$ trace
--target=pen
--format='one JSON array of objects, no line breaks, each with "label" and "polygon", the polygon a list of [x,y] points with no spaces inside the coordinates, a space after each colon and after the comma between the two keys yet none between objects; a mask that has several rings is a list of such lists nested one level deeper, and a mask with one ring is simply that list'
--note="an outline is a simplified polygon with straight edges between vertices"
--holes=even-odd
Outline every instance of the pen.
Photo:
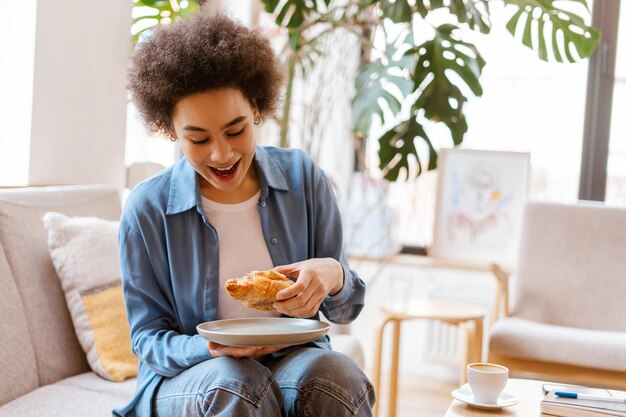
[{"label": "pen", "polygon": [[574,392],[567,392],[555,391],[555,395],[559,397],[590,400],[605,401],[622,403],[626,403],[626,398],[610,397],[601,397],[590,395],[582,394]]}]

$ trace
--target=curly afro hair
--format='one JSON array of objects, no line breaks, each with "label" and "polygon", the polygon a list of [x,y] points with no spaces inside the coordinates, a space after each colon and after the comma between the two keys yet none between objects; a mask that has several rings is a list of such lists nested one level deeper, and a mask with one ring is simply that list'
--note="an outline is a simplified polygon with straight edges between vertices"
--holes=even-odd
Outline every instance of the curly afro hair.
[{"label": "curly afro hair", "polygon": [[182,98],[191,94],[219,88],[238,88],[250,102],[255,101],[262,116],[272,115],[279,103],[279,94],[282,78],[277,58],[268,40],[259,31],[253,31],[222,14],[208,14],[203,12],[191,18],[155,29],[147,39],[139,44],[131,55],[128,76],[128,89],[147,128],[151,132],[173,137],[173,127],[172,118],[175,105]]}]

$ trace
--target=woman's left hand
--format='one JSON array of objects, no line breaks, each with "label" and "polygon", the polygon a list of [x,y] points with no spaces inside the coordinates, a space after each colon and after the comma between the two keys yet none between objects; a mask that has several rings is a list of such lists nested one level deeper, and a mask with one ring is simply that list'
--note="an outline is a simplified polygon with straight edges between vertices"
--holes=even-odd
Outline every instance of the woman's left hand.
[{"label": "woman's left hand", "polygon": [[278,292],[276,296],[277,300],[274,306],[280,313],[301,318],[308,318],[314,316],[327,295],[333,295],[339,292],[343,286],[343,267],[338,261],[332,258],[315,258],[287,265],[275,267],[274,270],[283,274],[297,277],[296,282],[289,287]]}]

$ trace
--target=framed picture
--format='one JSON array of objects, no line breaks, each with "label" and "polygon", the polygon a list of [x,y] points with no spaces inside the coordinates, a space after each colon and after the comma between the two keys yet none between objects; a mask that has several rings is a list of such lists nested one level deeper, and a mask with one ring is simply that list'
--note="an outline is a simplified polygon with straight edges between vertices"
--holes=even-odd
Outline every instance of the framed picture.
[{"label": "framed picture", "polygon": [[524,205],[527,197],[530,157],[529,153],[492,151],[461,149],[443,149],[440,153],[434,230],[432,244],[428,251],[429,256],[476,263],[495,262],[507,265],[513,264],[516,259]]}]

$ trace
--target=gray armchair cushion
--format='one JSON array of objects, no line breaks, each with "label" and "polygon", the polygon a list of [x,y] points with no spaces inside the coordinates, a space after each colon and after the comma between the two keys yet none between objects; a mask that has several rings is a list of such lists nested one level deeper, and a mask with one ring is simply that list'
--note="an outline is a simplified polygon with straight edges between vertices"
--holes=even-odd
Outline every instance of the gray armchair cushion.
[{"label": "gray armchair cushion", "polygon": [[589,203],[582,203],[574,205],[541,203],[529,203],[526,208],[517,271],[512,282],[512,316],[553,325],[604,331],[626,331],[626,254],[626,210]]},{"label": "gray armchair cushion", "polygon": [[581,329],[545,324],[517,318],[508,318],[496,322],[492,329],[490,336],[490,352],[509,357],[546,362],[551,362],[585,367],[618,371],[626,371],[626,333]]}]

